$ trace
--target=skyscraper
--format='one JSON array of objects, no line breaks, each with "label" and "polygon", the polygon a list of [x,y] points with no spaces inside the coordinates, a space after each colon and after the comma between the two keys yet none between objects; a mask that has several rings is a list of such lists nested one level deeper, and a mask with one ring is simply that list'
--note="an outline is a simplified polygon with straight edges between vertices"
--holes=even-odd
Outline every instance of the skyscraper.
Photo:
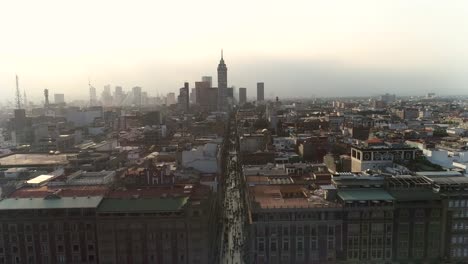
[{"label": "skyscraper", "polygon": [[217,70],[218,76],[218,111],[225,111],[227,108],[227,68],[223,58],[223,51],[221,51],[221,59],[218,66]]},{"label": "skyscraper", "polygon": [[112,105],[112,102],[111,87],[110,85],[106,85],[105,84],[104,89],[101,95],[101,101],[104,106],[108,106]]},{"label": "skyscraper", "polygon": [[178,98],[178,102],[180,110],[185,111],[185,112],[189,110],[189,83],[187,82],[185,82],[183,88],[180,88],[180,92]]},{"label": "skyscraper", "polygon": [[124,98],[123,90],[121,86],[116,86],[115,88],[113,100],[113,104],[116,106],[122,105],[121,104]]},{"label": "skyscraper", "polygon": [[209,88],[213,87],[212,86],[212,77],[210,76],[202,76],[202,82],[206,82],[209,83]]},{"label": "skyscraper", "polygon": [[244,105],[247,101],[247,97],[246,95],[247,93],[247,89],[245,88],[239,88],[239,104],[240,106]]},{"label": "skyscraper", "polygon": [[90,99],[90,106],[96,106],[97,104],[96,88],[92,86],[89,83]]},{"label": "skyscraper", "polygon": [[172,105],[176,103],[175,94],[176,93],[171,92],[167,94],[166,99],[166,105]]},{"label": "skyscraper", "polygon": [[264,101],[264,83],[262,82],[258,82],[257,85],[257,102],[261,102]]},{"label": "skyscraper", "polygon": [[135,88],[134,86],[132,90],[133,94],[133,104],[136,106],[141,106],[142,104],[142,88],[137,86]]}]

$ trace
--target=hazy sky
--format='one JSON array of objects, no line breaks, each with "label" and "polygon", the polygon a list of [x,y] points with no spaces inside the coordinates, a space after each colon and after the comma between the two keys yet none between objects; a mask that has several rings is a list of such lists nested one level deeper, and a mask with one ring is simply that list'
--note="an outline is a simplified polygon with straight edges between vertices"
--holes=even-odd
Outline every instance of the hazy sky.
[{"label": "hazy sky", "polygon": [[151,94],[175,91],[187,80],[192,84],[203,75],[212,75],[216,83],[216,68],[222,47],[228,68],[228,85],[247,87],[249,96],[253,96],[256,81],[265,81],[266,96],[296,96],[374,95],[386,92],[401,94],[422,94],[428,92],[451,94],[468,94],[468,1],[418,1],[414,0],[368,1],[273,1],[221,1],[217,0],[209,1],[83,1],[25,1],[2,1],[0,8],[0,88],[4,99],[13,100],[15,84],[15,72],[19,75],[21,89],[25,88],[30,98],[42,99],[42,90],[47,87],[53,93],[64,92],[67,101],[73,98],[88,99],[88,76],[99,93],[105,84],[120,85],[127,89],[140,85]]}]

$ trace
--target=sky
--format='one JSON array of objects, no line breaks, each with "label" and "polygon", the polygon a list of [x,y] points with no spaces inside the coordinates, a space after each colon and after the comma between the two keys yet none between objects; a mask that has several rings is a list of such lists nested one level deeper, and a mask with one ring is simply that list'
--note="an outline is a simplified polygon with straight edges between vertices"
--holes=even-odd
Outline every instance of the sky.
[{"label": "sky", "polygon": [[88,78],[100,93],[106,84],[123,86],[127,90],[139,85],[151,95],[175,92],[187,81],[193,86],[203,75],[211,75],[216,84],[216,69],[222,48],[228,69],[228,86],[247,87],[249,96],[254,96],[256,82],[264,82],[266,97],[312,97],[377,95],[388,92],[400,95],[422,95],[428,92],[443,94],[468,94],[468,1],[373,0],[339,1],[285,1],[241,0],[231,1],[209,0],[187,1],[106,1],[102,0],[58,1],[45,0],[33,1],[2,1],[0,11],[0,90],[3,95],[0,101],[14,101],[15,73],[19,76],[21,90],[25,89],[29,99],[42,100],[43,89],[48,88],[51,94],[65,93],[65,100],[88,99]]}]

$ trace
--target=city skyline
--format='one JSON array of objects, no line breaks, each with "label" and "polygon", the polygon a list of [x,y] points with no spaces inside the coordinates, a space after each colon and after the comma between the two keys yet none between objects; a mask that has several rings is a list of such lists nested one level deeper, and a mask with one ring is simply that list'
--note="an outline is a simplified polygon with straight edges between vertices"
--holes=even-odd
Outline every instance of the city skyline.
[{"label": "city skyline", "polygon": [[[468,7],[466,3],[454,1],[449,4],[398,1],[374,3],[366,0],[359,4],[343,3],[319,1],[312,3],[300,1],[290,6],[269,3],[268,10],[263,10],[264,2],[253,3],[246,9],[243,2],[226,6],[210,1],[185,4],[184,11],[171,3],[161,7],[158,3],[112,4],[112,12],[106,12],[109,4],[84,2],[70,7],[58,2],[48,1],[39,3],[13,2],[3,9],[10,11],[0,17],[3,26],[15,20],[15,27],[2,26],[7,37],[0,55],[0,86],[9,102],[14,100],[14,75],[19,74],[21,88],[27,90],[29,100],[41,101],[43,89],[47,88],[53,93],[63,93],[69,98],[87,99],[88,77],[99,91],[108,83],[129,90],[135,86],[140,86],[151,94],[174,92],[187,80],[191,85],[203,75],[215,76],[219,50],[224,48],[229,67],[229,85],[248,88],[248,96],[254,96],[255,82],[264,81],[268,87],[265,97],[286,97],[291,90],[310,96],[357,95],[376,95],[387,92],[408,95],[424,94],[442,89],[448,94],[465,94],[467,55],[466,20],[464,16]],[[243,20],[225,20],[223,10],[242,11]],[[205,11],[208,6],[211,12],[199,19],[192,19],[192,13]],[[163,26],[165,21],[171,22],[171,27]],[[86,19],[83,14],[100,19]],[[153,37],[150,31],[157,33]]]}]

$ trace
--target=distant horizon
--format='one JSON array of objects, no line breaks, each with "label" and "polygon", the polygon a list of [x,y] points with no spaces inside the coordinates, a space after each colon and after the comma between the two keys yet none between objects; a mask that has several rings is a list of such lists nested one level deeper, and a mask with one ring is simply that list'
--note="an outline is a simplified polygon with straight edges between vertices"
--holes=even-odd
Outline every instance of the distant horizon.
[{"label": "distant horizon", "polygon": [[[19,74],[21,94],[25,89],[29,100],[41,101],[44,88],[48,88],[51,95],[64,92],[67,102],[71,98],[88,99],[88,77],[99,97],[104,85],[121,86],[126,90],[138,85],[152,95],[176,92],[187,80],[191,87],[205,75],[211,76],[216,87],[216,69],[222,48],[228,71],[228,86],[247,87],[249,96],[255,96],[255,82],[265,82],[265,97],[298,95],[307,97],[360,96],[382,94],[386,92],[409,96],[434,92],[455,95],[468,93],[468,19],[468,1],[437,2],[396,0],[392,1],[375,1],[367,0],[356,2],[299,0],[293,4],[276,3],[261,0],[253,2],[241,0],[230,3],[219,3],[213,0],[204,0],[180,4],[138,1],[126,2],[84,0],[73,4],[50,0],[35,2],[19,0],[6,3],[0,15],[0,26],[5,39],[0,50],[0,88],[3,93],[2,102],[13,101],[15,94],[15,74]],[[239,19],[233,19],[230,14],[242,14]]]}]

